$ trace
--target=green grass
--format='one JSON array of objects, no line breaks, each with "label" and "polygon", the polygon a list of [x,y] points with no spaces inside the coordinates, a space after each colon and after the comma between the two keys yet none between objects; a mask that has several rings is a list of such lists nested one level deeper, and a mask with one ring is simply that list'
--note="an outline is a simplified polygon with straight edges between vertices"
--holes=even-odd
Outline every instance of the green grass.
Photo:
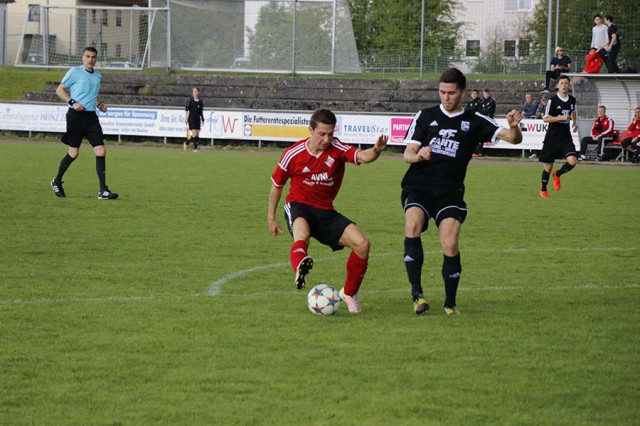
[{"label": "green grass", "polygon": [[[639,222],[633,218],[640,198],[637,167],[599,168],[581,165],[563,179],[563,190],[544,201],[537,196],[541,167],[530,162],[472,162],[467,178],[467,202],[471,211],[461,237],[463,272],[459,297],[460,317],[446,318],[441,311],[443,292],[440,275],[441,255],[432,229],[425,236],[425,289],[434,311],[423,318],[413,314],[402,260],[403,218],[399,200],[399,182],[406,167],[398,157],[387,157],[371,165],[349,168],[336,207],[357,222],[372,240],[372,258],[362,290],[363,314],[351,317],[343,306],[334,317],[313,316],[305,307],[305,294],[293,290],[291,268],[273,264],[288,262],[289,236],[270,237],[266,221],[266,200],[278,153],[205,152],[198,155],[170,149],[109,147],[108,183],[122,198],[113,202],[97,201],[93,155],[86,146],[65,177],[66,199],[56,199],[47,185],[65,151],[63,145],[0,142],[0,241],[0,425],[151,424],[209,425],[214,424],[637,424],[639,417],[640,283],[638,277]],[[346,255],[313,243],[310,251],[317,261],[310,282],[342,285]],[[205,296],[213,282],[227,277],[219,296]]]}]

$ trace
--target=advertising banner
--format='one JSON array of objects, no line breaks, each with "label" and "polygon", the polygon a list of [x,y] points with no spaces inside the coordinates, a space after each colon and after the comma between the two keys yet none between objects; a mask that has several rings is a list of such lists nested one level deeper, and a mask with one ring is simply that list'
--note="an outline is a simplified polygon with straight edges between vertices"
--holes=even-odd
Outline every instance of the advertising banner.
[{"label": "advertising banner", "polygon": [[[311,112],[291,112],[236,110],[209,110],[204,113],[205,119],[201,131],[201,139],[217,139],[294,142],[307,137]],[[113,106],[105,113],[98,113],[105,135],[139,136],[183,138],[185,134],[185,111],[180,108],[134,108]],[[390,145],[402,145],[406,133],[412,121],[412,116],[352,113],[337,114],[336,136],[349,145],[373,144],[380,134],[390,135]],[[66,118],[67,106],[52,104],[0,103],[0,130],[6,130],[63,133],[66,128]],[[486,148],[540,150],[548,125],[541,120],[523,120],[520,126],[523,133],[523,142],[515,146],[499,140],[496,144],[484,143]],[[506,117],[495,120],[503,127],[507,127]],[[574,144],[579,148],[578,133],[573,133]]]}]

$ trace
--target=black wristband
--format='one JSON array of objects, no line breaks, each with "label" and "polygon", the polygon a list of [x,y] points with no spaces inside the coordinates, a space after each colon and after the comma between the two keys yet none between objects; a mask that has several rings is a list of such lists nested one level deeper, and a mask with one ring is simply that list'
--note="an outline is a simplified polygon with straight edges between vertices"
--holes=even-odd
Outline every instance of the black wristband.
[{"label": "black wristband", "polygon": [[68,103],[70,106],[73,106],[74,102],[75,103],[77,102],[73,99],[70,99]]}]

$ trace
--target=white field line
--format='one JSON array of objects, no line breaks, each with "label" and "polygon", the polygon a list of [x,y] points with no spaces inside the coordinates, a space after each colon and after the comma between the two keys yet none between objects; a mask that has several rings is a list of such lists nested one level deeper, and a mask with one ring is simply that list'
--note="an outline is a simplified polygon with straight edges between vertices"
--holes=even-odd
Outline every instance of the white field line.
[{"label": "white field line", "polygon": [[[206,293],[198,293],[186,295],[148,296],[126,296],[55,298],[25,299],[0,300],[0,305],[41,304],[55,304],[76,303],[138,301],[160,300],[164,299],[171,300],[179,300],[197,297],[222,296],[222,287],[230,281],[251,273],[271,269],[290,266],[288,262],[267,264],[239,270],[226,275],[215,281],[211,282]],[[635,247],[603,247],[601,248],[548,248],[532,250],[527,248],[520,248],[496,250],[478,249],[465,250],[464,252],[491,253],[514,253],[534,251],[539,252],[550,252],[554,251],[575,252],[622,251],[635,251]],[[577,285],[555,286],[546,286],[545,290],[565,290],[592,289],[596,290],[609,289],[640,288],[640,283],[619,284],[589,283]],[[465,292],[470,291],[474,292],[491,291],[520,291],[525,289],[515,286],[503,286],[467,287],[461,286],[459,290]],[[225,295],[225,297],[244,297],[274,295],[289,295],[298,294],[302,292],[295,290],[288,291],[272,291]],[[370,294],[385,293],[407,292],[407,288],[399,288],[380,290],[366,290]],[[371,254],[371,257],[380,257],[401,256],[400,252]],[[314,259],[315,262],[321,262],[342,259],[344,256],[329,256],[329,257]],[[425,255],[442,253],[438,250],[425,251]]]}]

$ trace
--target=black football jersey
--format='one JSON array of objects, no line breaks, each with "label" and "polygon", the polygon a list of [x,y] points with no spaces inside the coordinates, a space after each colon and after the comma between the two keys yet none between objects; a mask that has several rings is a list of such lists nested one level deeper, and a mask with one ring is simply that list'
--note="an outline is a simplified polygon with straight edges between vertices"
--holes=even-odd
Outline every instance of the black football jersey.
[{"label": "black football jersey", "polygon": [[[555,117],[566,115],[571,115],[576,109],[576,99],[571,95],[567,95],[567,98],[561,98],[558,93],[549,99],[545,110],[544,117],[550,116]],[[570,121],[564,120],[558,122],[548,123],[548,127],[544,142],[562,139],[572,139],[570,128]]]},{"label": "black football jersey", "polygon": [[189,118],[204,118],[203,112],[204,108],[203,103],[201,99],[196,100],[192,97],[187,100],[185,106],[185,110],[189,112]]},{"label": "black football jersey", "polygon": [[411,164],[402,181],[402,185],[420,186],[427,185],[445,186],[447,188],[463,188],[468,164],[477,145],[481,142],[495,141],[496,136],[501,128],[494,120],[479,113],[471,111],[461,111],[453,114],[449,113],[440,105],[435,107],[424,109],[417,113],[405,136],[405,144],[418,144],[423,147],[430,146],[432,150],[431,160]]}]

